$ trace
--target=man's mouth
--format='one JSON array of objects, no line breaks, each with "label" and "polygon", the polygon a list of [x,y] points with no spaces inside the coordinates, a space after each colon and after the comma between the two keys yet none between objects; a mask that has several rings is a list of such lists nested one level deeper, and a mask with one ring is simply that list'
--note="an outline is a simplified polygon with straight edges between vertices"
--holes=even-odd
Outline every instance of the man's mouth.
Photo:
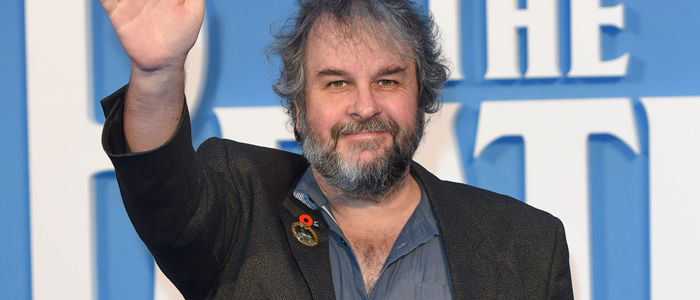
[{"label": "man's mouth", "polygon": [[374,130],[364,129],[366,130],[362,130],[355,132],[350,132],[342,134],[343,135],[352,135],[369,134],[373,134],[384,133],[387,131],[381,130]]}]

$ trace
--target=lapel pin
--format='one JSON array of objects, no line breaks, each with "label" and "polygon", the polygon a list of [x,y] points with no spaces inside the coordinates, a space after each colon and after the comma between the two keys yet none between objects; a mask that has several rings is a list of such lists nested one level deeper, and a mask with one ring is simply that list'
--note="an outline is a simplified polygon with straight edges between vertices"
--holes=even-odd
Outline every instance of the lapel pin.
[{"label": "lapel pin", "polygon": [[308,226],[312,226],[314,224],[314,220],[307,214],[303,214],[299,216],[299,222]]},{"label": "lapel pin", "polygon": [[[294,222],[292,225],[292,232],[299,242],[307,246],[312,247],[318,245],[318,237],[315,231],[309,226],[301,222]],[[311,225],[314,222],[311,220]]]}]

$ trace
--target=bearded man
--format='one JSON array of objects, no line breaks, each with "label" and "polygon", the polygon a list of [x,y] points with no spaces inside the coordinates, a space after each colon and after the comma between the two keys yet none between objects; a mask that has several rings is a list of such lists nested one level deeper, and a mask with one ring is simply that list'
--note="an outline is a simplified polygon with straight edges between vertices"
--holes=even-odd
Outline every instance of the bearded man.
[{"label": "bearded man", "polygon": [[303,150],[303,156],[214,138],[205,141],[196,152],[192,149],[190,126],[184,98],[184,62],[202,24],[204,0],[102,0],[103,5],[133,65],[129,84],[102,101],[107,116],[102,144],[114,164],[124,203],[135,228],[161,268],[187,299],[573,299],[564,228],[558,219],[512,198],[464,185],[442,181],[411,160],[423,134],[427,113],[437,112],[439,91],[447,77],[447,69],[441,61],[433,22],[408,0],[300,0],[298,15],[270,48],[282,58],[282,72],[274,90],[281,96]]}]

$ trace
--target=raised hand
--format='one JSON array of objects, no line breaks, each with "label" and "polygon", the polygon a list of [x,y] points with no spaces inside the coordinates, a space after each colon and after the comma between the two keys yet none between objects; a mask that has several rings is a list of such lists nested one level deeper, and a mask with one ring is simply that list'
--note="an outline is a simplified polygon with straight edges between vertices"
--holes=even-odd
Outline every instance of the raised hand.
[{"label": "raised hand", "polygon": [[101,4],[107,13],[112,24],[127,54],[131,59],[133,67],[145,72],[156,71],[163,68],[172,67],[179,67],[184,63],[187,53],[193,46],[197,38],[204,16],[204,0],[101,0]]},{"label": "raised hand", "polygon": [[184,65],[187,54],[196,41],[204,16],[204,0],[100,0],[127,54],[131,60],[132,70],[128,89],[125,96],[123,122],[127,151],[136,152],[151,150],[165,143],[174,133],[183,111],[184,99]]}]

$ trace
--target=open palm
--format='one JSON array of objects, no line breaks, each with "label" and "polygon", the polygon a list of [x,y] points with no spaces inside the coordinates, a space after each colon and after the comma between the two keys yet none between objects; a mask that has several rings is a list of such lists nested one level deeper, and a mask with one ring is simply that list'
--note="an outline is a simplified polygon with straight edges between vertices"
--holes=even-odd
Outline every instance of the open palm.
[{"label": "open palm", "polygon": [[189,50],[193,47],[203,20],[204,12],[204,0],[101,0],[101,4],[107,13],[112,24],[127,54],[131,59],[133,66],[143,71],[155,71],[169,66],[182,65]]}]

